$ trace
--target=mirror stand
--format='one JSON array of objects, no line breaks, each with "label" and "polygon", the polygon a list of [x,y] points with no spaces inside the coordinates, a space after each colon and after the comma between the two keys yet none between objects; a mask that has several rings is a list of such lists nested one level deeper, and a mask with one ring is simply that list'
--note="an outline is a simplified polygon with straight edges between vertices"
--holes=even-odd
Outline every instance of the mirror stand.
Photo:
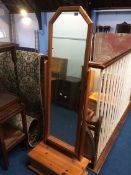
[{"label": "mirror stand", "polygon": [[86,167],[91,162],[83,156],[83,152],[85,140],[85,133],[86,113],[88,94],[87,82],[88,78],[88,66],[90,54],[91,46],[91,40],[92,26],[93,24],[87,14],[81,6],[69,6],[67,7],[60,7],[51,19],[49,23],[49,34],[48,61],[43,62],[44,72],[44,87],[43,91],[44,97],[43,96],[44,108],[44,126],[44,138],[28,155],[30,158],[30,163],[29,168],[34,171],[38,174],[43,175],[87,175]]}]

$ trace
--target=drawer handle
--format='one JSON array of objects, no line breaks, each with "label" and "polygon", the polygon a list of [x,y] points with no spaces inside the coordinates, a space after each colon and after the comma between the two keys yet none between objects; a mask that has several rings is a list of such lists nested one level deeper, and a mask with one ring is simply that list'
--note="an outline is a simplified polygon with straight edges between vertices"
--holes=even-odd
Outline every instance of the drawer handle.
[{"label": "drawer handle", "polygon": [[63,95],[60,91],[59,95],[62,96]]},{"label": "drawer handle", "polygon": [[67,96],[64,96],[65,99],[67,99]]}]

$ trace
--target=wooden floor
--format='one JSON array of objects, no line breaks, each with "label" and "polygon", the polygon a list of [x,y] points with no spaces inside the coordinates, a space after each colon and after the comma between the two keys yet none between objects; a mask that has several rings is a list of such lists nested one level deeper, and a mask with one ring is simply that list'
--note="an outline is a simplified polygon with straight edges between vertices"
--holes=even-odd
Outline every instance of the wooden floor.
[{"label": "wooden floor", "polygon": [[78,160],[74,158],[71,158],[61,153],[50,147],[46,145],[42,142],[36,146],[28,155],[30,158],[30,163],[29,168],[35,172],[40,175],[87,175],[86,168],[89,162],[89,160],[83,157],[81,161]]}]

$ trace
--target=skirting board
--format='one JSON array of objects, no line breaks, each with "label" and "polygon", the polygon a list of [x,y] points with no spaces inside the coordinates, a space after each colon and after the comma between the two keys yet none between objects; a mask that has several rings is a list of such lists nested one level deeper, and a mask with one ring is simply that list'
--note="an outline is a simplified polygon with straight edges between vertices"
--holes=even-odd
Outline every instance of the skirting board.
[{"label": "skirting board", "polygon": [[109,140],[106,145],[104,149],[96,163],[95,167],[94,167],[93,171],[97,174],[99,173],[108,155],[113,145],[113,144],[115,141],[121,129],[127,118],[129,110],[130,112],[131,110],[131,100],[127,107],[124,113],[121,118],[121,119],[117,125]]}]

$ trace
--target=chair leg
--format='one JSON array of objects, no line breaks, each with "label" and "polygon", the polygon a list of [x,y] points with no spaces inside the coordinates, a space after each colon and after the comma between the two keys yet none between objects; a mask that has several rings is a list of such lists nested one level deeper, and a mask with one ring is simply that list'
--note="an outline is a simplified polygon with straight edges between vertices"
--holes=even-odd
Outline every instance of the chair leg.
[{"label": "chair leg", "polygon": [[26,148],[28,148],[28,139],[27,126],[26,116],[25,111],[25,107],[23,107],[23,109],[21,113],[22,120],[23,130],[24,134],[25,132],[26,137],[25,142]]},{"label": "chair leg", "polygon": [[93,169],[94,169],[96,161],[96,156],[95,156],[91,158],[91,163],[89,165],[90,168]]},{"label": "chair leg", "polygon": [[3,169],[7,170],[8,168],[9,163],[8,160],[8,154],[6,148],[6,146],[4,140],[4,136],[2,127],[0,124],[0,138],[1,150],[3,158]]}]

